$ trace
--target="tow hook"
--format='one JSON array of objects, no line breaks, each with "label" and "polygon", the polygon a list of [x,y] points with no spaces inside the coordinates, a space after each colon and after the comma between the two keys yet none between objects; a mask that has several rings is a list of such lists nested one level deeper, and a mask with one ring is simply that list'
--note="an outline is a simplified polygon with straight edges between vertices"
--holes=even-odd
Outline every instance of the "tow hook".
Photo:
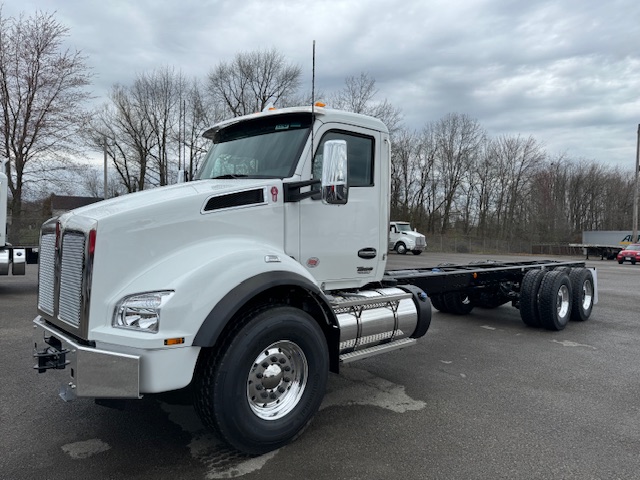
[{"label": "tow hook", "polygon": [[71,362],[66,359],[66,354],[71,352],[69,349],[62,348],[61,342],[54,337],[49,337],[44,339],[49,346],[39,350],[36,343],[34,346],[35,351],[33,355],[39,361],[33,368],[38,370],[38,373],[43,373],[50,369],[63,369]]}]

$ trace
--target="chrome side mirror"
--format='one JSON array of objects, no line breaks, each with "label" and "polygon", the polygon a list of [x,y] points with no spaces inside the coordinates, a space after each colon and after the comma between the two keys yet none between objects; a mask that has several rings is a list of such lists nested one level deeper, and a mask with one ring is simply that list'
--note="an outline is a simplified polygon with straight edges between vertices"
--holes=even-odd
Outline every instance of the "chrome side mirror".
[{"label": "chrome side mirror", "polygon": [[329,140],[324,143],[323,150],[323,155],[322,178],[321,182],[322,190],[322,201],[326,204],[346,204],[348,199],[348,180],[347,171],[348,167],[347,158],[347,144],[345,140]]}]

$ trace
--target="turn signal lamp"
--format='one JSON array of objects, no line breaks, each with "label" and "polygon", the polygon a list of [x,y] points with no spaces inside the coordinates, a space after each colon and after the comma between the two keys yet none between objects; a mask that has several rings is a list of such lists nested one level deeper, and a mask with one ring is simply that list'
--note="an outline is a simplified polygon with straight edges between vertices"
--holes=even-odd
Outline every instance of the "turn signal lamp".
[{"label": "turn signal lamp", "polygon": [[323,108],[324,106],[325,108],[326,104],[322,102],[319,101],[314,103],[314,106]]}]

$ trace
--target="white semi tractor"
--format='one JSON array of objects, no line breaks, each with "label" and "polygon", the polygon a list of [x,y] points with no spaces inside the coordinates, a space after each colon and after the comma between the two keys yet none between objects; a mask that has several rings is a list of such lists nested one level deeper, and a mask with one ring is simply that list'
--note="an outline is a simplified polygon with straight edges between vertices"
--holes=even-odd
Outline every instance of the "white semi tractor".
[{"label": "white semi tractor", "polygon": [[595,302],[595,271],[584,268],[584,263],[544,261],[440,267],[395,271],[385,271],[388,251],[390,172],[390,143],[388,129],[376,118],[317,107],[282,109],[235,118],[216,125],[203,134],[212,144],[194,181],[118,197],[73,210],[43,224],[40,240],[38,314],[34,321],[34,354],[37,372],[58,372],[62,377],[60,395],[67,401],[80,396],[106,400],[138,399],[145,395],[191,387],[201,421],[235,449],[255,455],[286,445],[302,432],[321,404],[329,372],[339,372],[341,364],[414,345],[429,329],[432,307],[454,314],[468,314],[474,306],[496,307],[511,301],[527,324],[560,331],[570,319],[587,320]]},{"label": "white semi tractor", "polygon": [[399,221],[391,221],[389,228],[389,250],[394,251],[400,254],[405,254],[411,251],[414,255],[418,255],[424,251],[427,246],[426,237],[412,228],[409,222]]}]

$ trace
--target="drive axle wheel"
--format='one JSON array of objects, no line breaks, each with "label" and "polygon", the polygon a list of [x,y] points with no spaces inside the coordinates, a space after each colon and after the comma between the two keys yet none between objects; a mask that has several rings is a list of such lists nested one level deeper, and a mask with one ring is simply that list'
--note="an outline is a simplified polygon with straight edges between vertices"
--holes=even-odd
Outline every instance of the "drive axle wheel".
[{"label": "drive axle wheel", "polygon": [[448,312],[457,315],[465,315],[469,314],[472,310],[474,306],[469,297],[466,293],[460,292],[453,292],[444,294],[444,302]]},{"label": "drive axle wheel", "polygon": [[572,270],[570,277],[572,288],[572,299],[573,305],[571,315],[571,320],[578,321],[586,321],[590,317],[594,303],[594,287],[593,276],[590,270],[586,268],[577,268]]},{"label": "drive axle wheel", "polygon": [[542,270],[537,269],[533,270],[529,270],[524,276],[522,280],[520,290],[519,307],[521,319],[527,326],[534,327],[540,327],[541,325],[538,304],[538,300],[541,282],[546,272]]},{"label": "drive axle wheel", "polygon": [[252,454],[261,454],[282,447],[300,435],[320,406],[325,392],[329,366],[329,357],[325,336],[317,322],[304,311],[292,307],[275,305],[254,310],[239,320],[234,327],[223,336],[214,348],[204,349],[198,362],[193,384],[196,410],[203,423],[214,431],[227,443],[241,452]]},{"label": "drive axle wheel", "polygon": [[431,301],[432,306],[437,310],[444,313],[449,313],[449,311],[446,307],[444,299],[444,296],[441,294],[436,294],[429,297]]},{"label": "drive axle wheel", "polygon": [[564,329],[570,317],[572,309],[572,289],[571,282],[568,275],[562,271],[554,270],[546,273],[543,278],[540,288],[539,301],[539,308],[540,320],[543,327],[549,330],[554,330],[558,331]]}]

